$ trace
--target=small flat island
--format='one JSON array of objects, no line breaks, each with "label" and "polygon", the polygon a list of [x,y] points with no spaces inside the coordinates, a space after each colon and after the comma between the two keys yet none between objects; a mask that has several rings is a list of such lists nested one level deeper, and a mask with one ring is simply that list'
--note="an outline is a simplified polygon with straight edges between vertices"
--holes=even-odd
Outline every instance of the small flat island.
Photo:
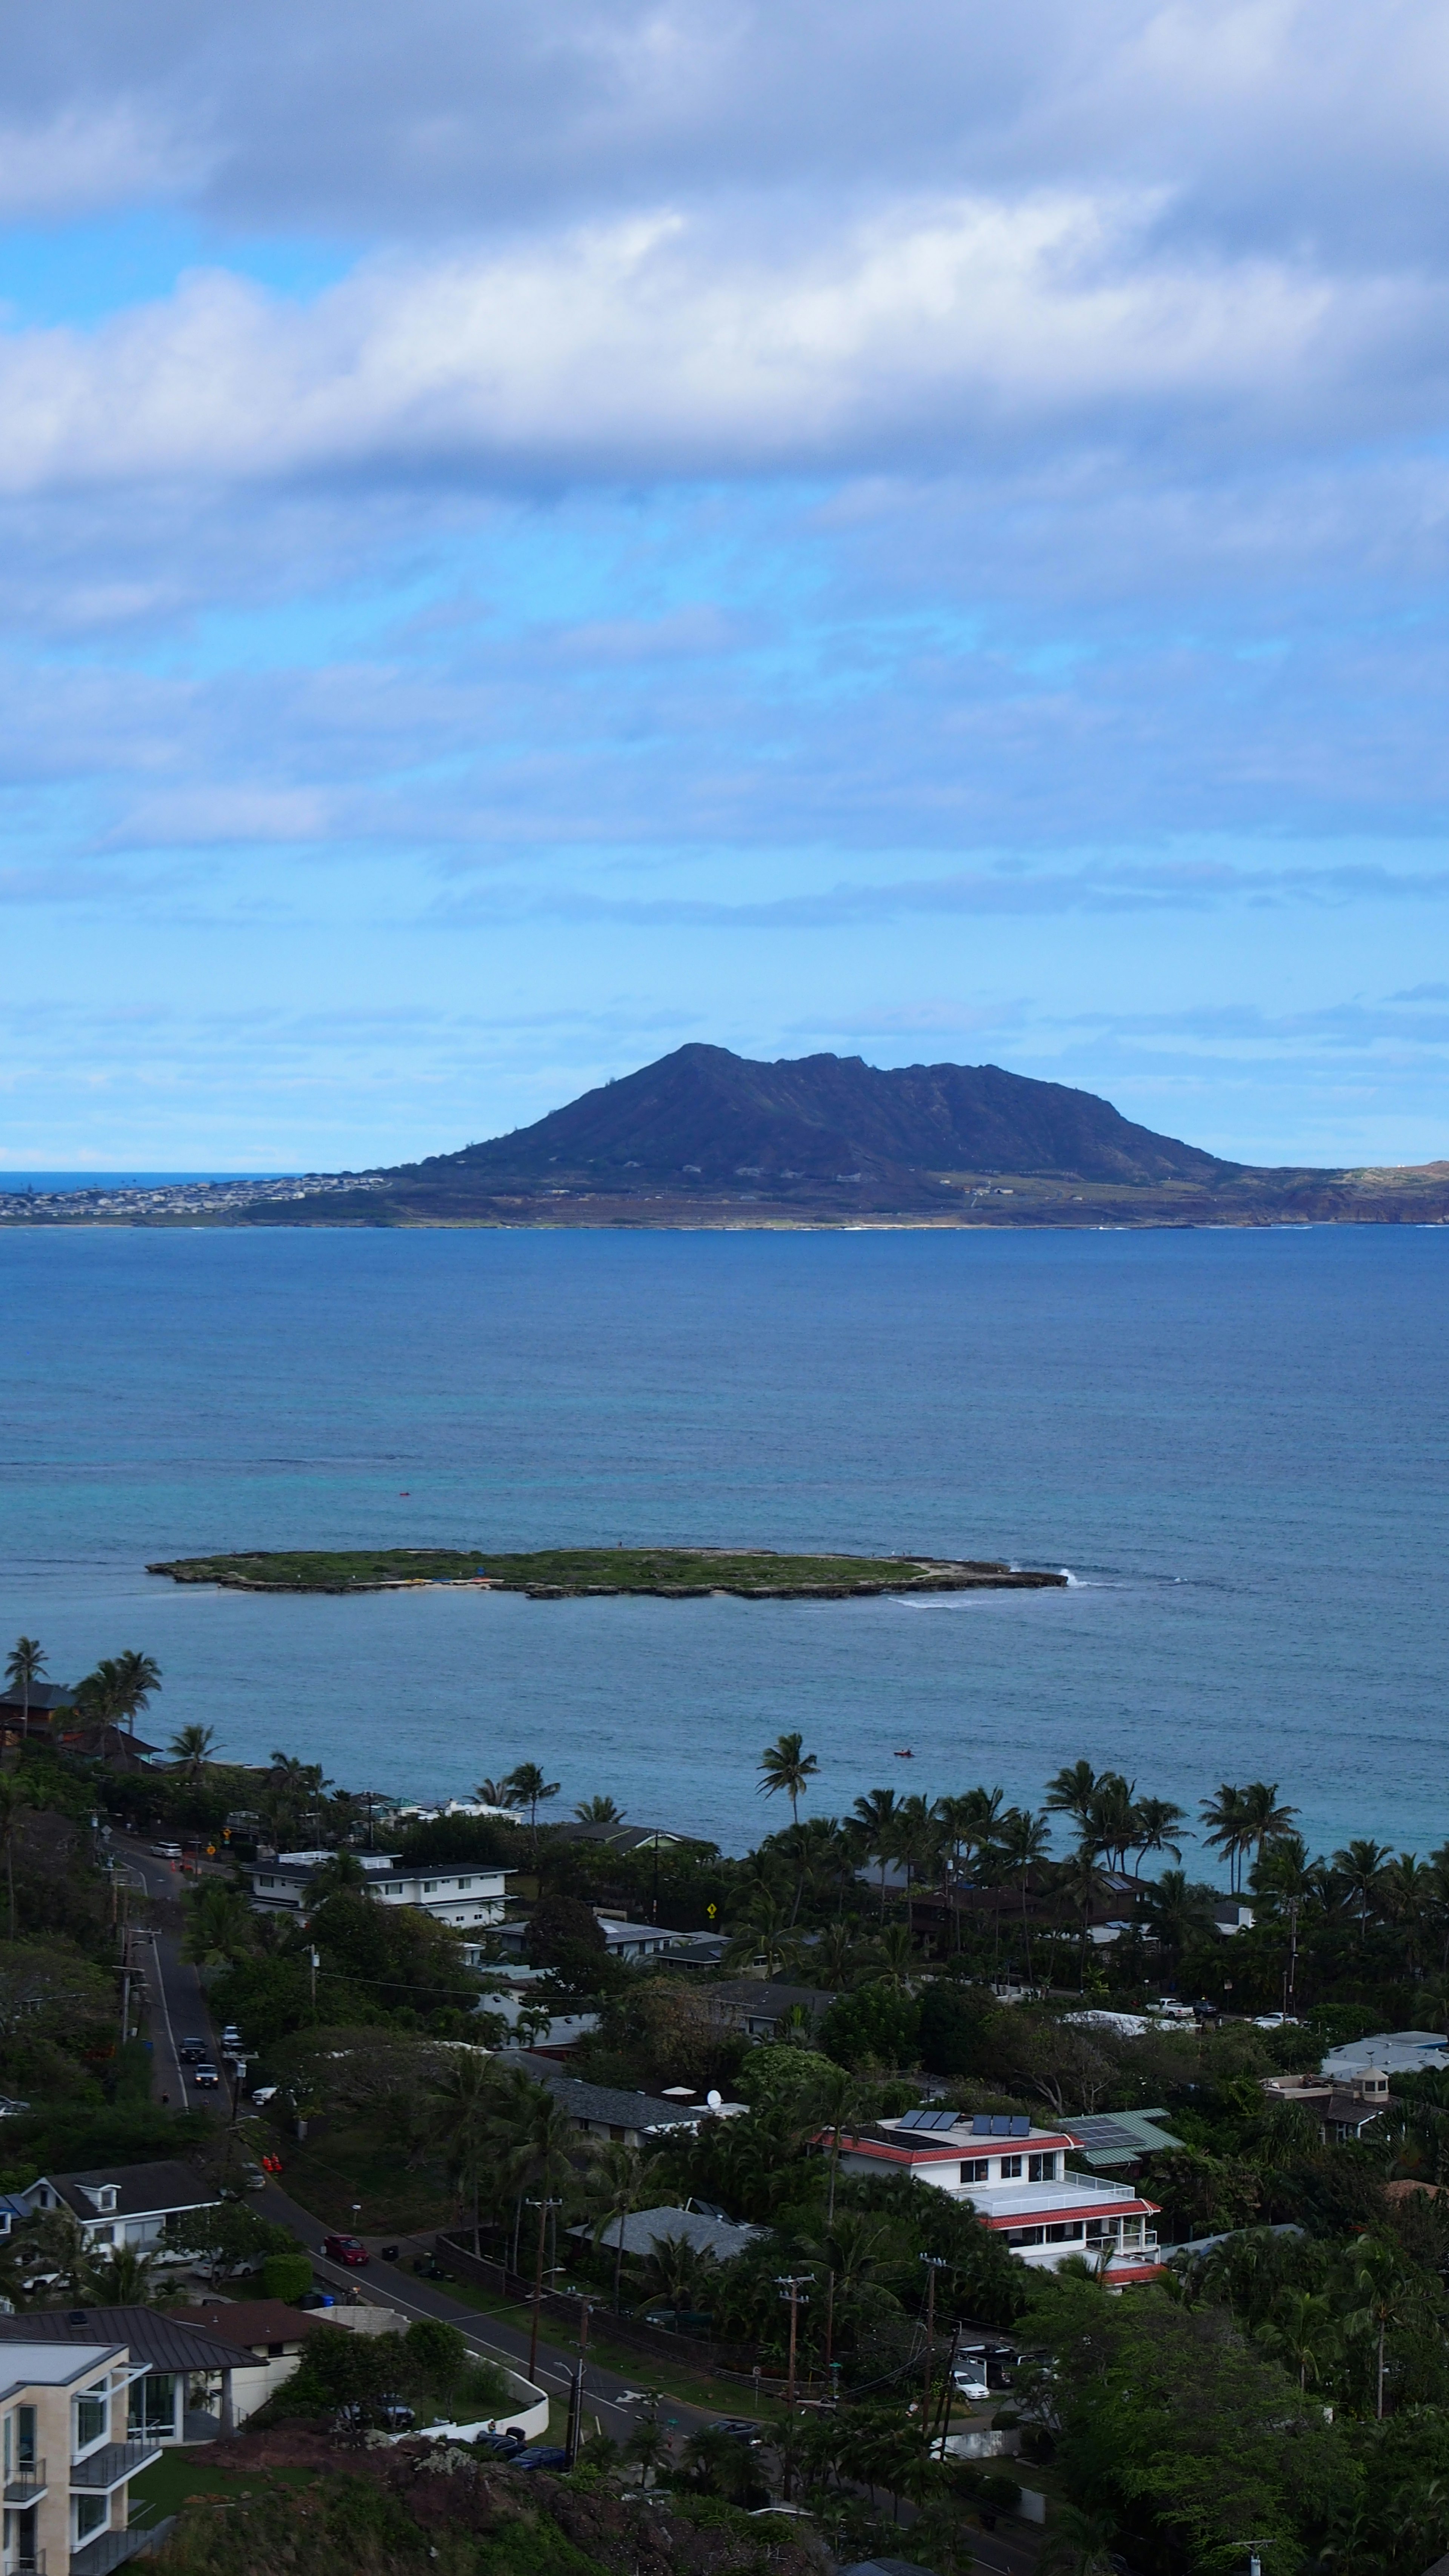
[{"label": "small flat island", "polygon": [[250,1552],[178,1559],[150,1564],[146,1571],[184,1582],[263,1592],[342,1593],[442,1584],[521,1592],[538,1600],[635,1594],[694,1599],[724,1593],[748,1599],[797,1598],[833,1599],[903,1592],[1064,1587],[1068,1578],[1060,1571],[1016,1569],[1001,1561],[963,1561],[897,1556],[794,1555],[764,1550],[617,1547],[501,1553],[484,1548]]}]

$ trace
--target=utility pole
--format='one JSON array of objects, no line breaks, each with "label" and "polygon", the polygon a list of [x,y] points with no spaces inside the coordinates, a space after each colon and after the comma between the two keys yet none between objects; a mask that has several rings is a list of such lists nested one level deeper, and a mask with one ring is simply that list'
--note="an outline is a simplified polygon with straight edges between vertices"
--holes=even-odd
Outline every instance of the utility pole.
[{"label": "utility pole", "polygon": [[[952,2338],[939,2412],[940,2427],[938,2456],[944,2462],[946,2455],[946,2443],[949,2435],[954,2387],[954,2374],[960,2339],[961,2329],[959,2321],[953,2327]],[[936,2448],[934,2438],[928,2442],[928,2450]]]},{"label": "utility pole", "polygon": [[1289,2018],[1291,2003],[1296,1989],[1296,1961],[1299,1900],[1295,1895],[1288,1900],[1289,1942],[1289,1958],[1284,1977],[1283,1998],[1283,2017],[1285,2021]]},{"label": "utility pole", "polygon": [[928,2277],[927,2296],[926,2332],[922,2400],[922,2423],[927,2449],[930,2449],[931,2395],[935,2297],[937,2274],[948,2267],[944,2259],[924,2253],[919,2259],[926,2268]]},{"label": "utility pole", "polygon": [[777,2283],[790,2309],[787,2392],[787,2411],[793,2415],[796,2403],[798,2312],[800,2305],[809,2303],[801,2296],[809,2276],[777,2276]]},{"label": "utility pole", "polygon": [[317,1974],[320,1963],[318,1949],[314,1945],[309,1947],[310,2004],[313,2021],[316,2019],[317,1993]]}]

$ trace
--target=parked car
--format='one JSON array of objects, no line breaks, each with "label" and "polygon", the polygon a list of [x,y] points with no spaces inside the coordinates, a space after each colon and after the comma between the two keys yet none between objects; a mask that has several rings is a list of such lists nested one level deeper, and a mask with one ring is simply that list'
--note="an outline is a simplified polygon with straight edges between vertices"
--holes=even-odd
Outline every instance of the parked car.
[{"label": "parked car", "polygon": [[764,2428],[761,2423],[752,2419],[718,2419],[708,2427],[710,2433],[723,2434],[753,2447],[761,2444],[764,2438]]},{"label": "parked car", "polygon": [[520,2449],[513,2454],[510,2465],[522,2471],[566,2469],[569,2465],[567,2450],[557,2446],[539,2446]]},{"label": "parked car", "polygon": [[263,2108],[277,2095],[278,2087],[271,2084],[263,2084],[253,2089],[251,2099],[256,2108]]},{"label": "parked car", "polygon": [[204,2089],[216,2089],[219,2085],[218,2071],[214,2064],[203,2062],[192,2067],[191,2080],[196,2087]]},{"label": "parked car", "polygon": [[369,2264],[371,2257],[365,2245],[355,2236],[343,2234],[330,2234],[324,2239],[322,2251],[326,2258],[348,2267],[361,2268]]},{"label": "parked car", "polygon": [[410,2430],[416,2421],[414,2410],[396,2394],[381,2396],[376,2402],[372,2410],[381,2426],[388,2430]]},{"label": "parked car", "polygon": [[221,2035],[221,2043],[224,2050],[238,2050],[242,2044],[240,2031],[234,2024],[227,2024]]},{"label": "parked car", "polygon": [[181,2042],[178,2049],[179,2060],[185,2065],[193,2066],[209,2060],[209,2046],[206,2040],[197,2036],[187,2036]]}]

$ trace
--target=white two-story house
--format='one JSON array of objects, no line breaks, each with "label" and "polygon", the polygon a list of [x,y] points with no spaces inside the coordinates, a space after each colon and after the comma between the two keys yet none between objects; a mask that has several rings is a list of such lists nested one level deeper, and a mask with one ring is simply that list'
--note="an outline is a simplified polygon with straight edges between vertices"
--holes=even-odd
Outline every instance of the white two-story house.
[{"label": "white two-story house", "polygon": [[[472,1863],[405,1865],[397,1854],[356,1854],[363,1870],[366,1892],[382,1905],[418,1907],[449,1927],[470,1933],[503,1920],[508,1871]],[[286,1853],[259,1859],[249,1867],[252,1906],[257,1910],[283,1912],[299,1917],[308,1910],[315,1874],[335,1855],[325,1850]]]},{"label": "white two-story house", "polygon": [[1079,2144],[1068,2128],[1040,2130],[1024,2117],[965,2114],[923,2107],[841,2137],[840,2169],[861,2174],[897,2171],[968,2202],[983,2224],[1002,2237],[1013,2256],[1034,2267],[1053,2269],[1073,2254],[1095,2263],[1113,2288],[1153,2277],[1161,2268],[1152,2224],[1159,2208],[1127,2186],[1066,2170],[1065,2155]]}]

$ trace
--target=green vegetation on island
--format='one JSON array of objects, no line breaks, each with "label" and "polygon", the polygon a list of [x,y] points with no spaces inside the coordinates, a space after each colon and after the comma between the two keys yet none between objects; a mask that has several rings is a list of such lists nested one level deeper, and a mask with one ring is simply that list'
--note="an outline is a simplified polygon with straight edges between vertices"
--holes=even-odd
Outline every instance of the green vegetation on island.
[{"label": "green vegetation on island", "polygon": [[1062,1587],[1068,1578],[1058,1571],[1016,1570],[1003,1562],[784,1553],[706,1548],[626,1548],[621,1546],[503,1553],[478,1548],[257,1551],[184,1558],[150,1564],[146,1571],[176,1580],[249,1590],[335,1593],[396,1588],[419,1583],[466,1583],[543,1598],[638,1594],[677,1598],[727,1593],[742,1597],[845,1597],[898,1591]]}]

